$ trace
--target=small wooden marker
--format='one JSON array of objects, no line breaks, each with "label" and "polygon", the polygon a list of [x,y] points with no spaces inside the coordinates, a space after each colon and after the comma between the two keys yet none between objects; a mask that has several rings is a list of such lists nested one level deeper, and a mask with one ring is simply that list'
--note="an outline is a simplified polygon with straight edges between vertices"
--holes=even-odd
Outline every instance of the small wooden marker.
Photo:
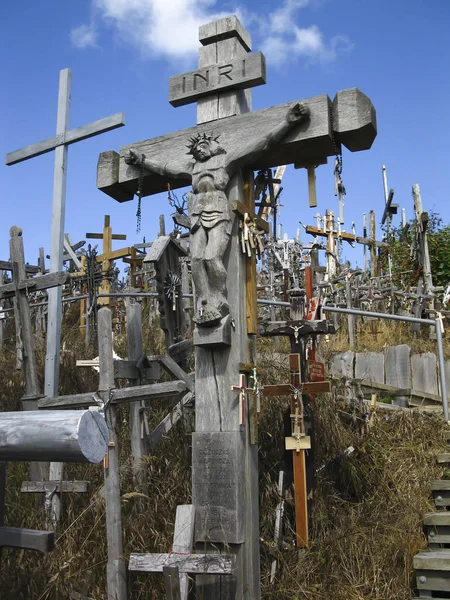
[{"label": "small wooden marker", "polygon": [[244,425],[245,421],[246,398],[247,394],[254,392],[253,388],[247,388],[245,380],[246,378],[245,374],[241,373],[239,376],[239,386],[231,386],[231,391],[239,392],[239,405],[240,421],[240,425]]},{"label": "small wooden marker", "polygon": [[295,163],[295,169],[304,168],[307,170],[308,186],[309,208],[313,208],[317,207],[316,177],[315,172],[316,167],[320,165],[327,164],[327,158],[315,160],[310,160],[305,162],[299,163]]},{"label": "small wooden marker", "polygon": [[103,460],[103,463],[104,469],[108,469],[109,465],[109,454],[108,456],[109,451],[109,447],[114,447],[115,445],[116,444],[112,441],[111,441],[109,442],[108,443],[108,447],[107,451]]}]

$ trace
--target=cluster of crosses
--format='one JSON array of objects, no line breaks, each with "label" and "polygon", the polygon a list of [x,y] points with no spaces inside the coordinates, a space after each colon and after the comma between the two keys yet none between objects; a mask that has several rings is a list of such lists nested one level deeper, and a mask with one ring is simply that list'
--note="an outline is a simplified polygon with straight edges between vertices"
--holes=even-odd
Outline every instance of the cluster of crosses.
[{"label": "cluster of crosses", "polygon": [[[311,444],[305,426],[305,402],[308,395],[329,391],[320,363],[315,361],[313,345],[308,368],[305,358],[305,339],[330,331],[312,296],[312,287],[291,292],[291,313],[288,321],[270,323],[260,332],[257,316],[256,251],[260,230],[267,226],[255,211],[254,172],[292,163],[309,169],[310,202],[314,203],[311,165],[320,165],[342,145],[353,151],[369,149],[376,135],[375,111],[370,100],[356,88],[340,91],[332,102],[326,94],[251,112],[251,87],[265,83],[265,60],[261,52],[251,53],[251,38],[235,15],[200,26],[199,69],[170,79],[169,100],[174,107],[197,101],[197,126],[133,144],[99,155],[97,187],[120,203],[167,190],[192,185],[189,206],[190,249],[194,290],[195,383],[174,361],[165,364],[177,381],[142,385],[143,371],[138,369],[139,351],[129,368],[139,373],[134,386],[117,389],[114,384],[115,368],[112,350],[111,313],[107,307],[100,309],[98,322],[100,383],[96,393],[59,397],[52,378],[46,378],[45,397],[39,399],[39,388],[29,390],[39,409],[49,411],[97,406],[104,413],[108,427],[105,484],[108,547],[107,598],[127,599],[126,567],[122,547],[117,439],[115,429],[117,403],[131,402],[134,427],[142,431],[142,401],[155,397],[170,397],[195,393],[195,431],[192,436],[192,505],[177,510],[173,550],[168,554],[131,554],[128,569],[165,572],[167,598],[188,598],[188,574],[196,575],[197,596],[205,599],[260,598],[257,415],[262,397],[289,395],[291,431],[285,446],[293,452],[298,547],[308,545],[305,453]],[[260,387],[257,376],[256,335],[288,335],[291,341],[289,384]],[[67,144],[81,137],[67,130],[67,119],[58,138],[43,150],[67,151]],[[139,459],[147,450],[141,446],[132,448],[138,482]],[[50,275],[62,283],[59,264],[53,267]],[[22,289],[20,276],[14,292],[20,296]],[[152,252],[154,261],[159,258],[157,245]],[[54,341],[48,356],[53,356],[57,346]],[[63,205],[55,211],[63,219]]]}]

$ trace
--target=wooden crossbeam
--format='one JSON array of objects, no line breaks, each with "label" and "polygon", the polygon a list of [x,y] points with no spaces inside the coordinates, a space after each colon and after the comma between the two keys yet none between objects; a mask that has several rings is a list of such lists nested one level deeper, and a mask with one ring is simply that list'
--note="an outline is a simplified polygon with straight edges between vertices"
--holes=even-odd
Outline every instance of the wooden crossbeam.
[{"label": "wooden crossbeam", "polygon": [[253,212],[248,209],[244,204],[237,200],[232,202],[231,207],[232,212],[239,215],[242,218],[244,218],[246,214],[253,220],[255,220],[257,227],[267,233],[270,231],[270,226],[268,222],[257,215]]},{"label": "wooden crossbeam", "polygon": [[[7,271],[12,271],[13,269],[13,263],[10,261],[1,261],[0,259],[0,270]],[[40,267],[38,266],[33,265],[25,264],[25,272],[31,274],[36,274],[40,271]]]},{"label": "wooden crossbeam", "polygon": [[26,493],[45,493],[50,490],[55,493],[88,493],[89,483],[88,481],[36,481],[24,481],[22,483],[21,492]]},{"label": "wooden crossbeam", "polygon": [[290,336],[298,338],[315,334],[326,334],[334,332],[334,325],[325,320],[316,321],[310,320],[306,320],[302,321],[293,321],[275,322],[263,323],[260,329],[260,334],[263,336]]},{"label": "wooden crossbeam", "polygon": [[125,117],[124,113],[118,113],[111,116],[97,120],[89,124],[67,131],[66,132],[25,147],[7,154],[5,164],[9,166],[51,151],[59,146],[71,144],[117,128],[125,125]]},{"label": "wooden crossbeam", "polygon": [[55,542],[55,533],[46,531],[26,529],[13,527],[2,526],[0,529],[0,547],[11,547],[21,549],[34,550],[45,553],[50,552],[53,550]]},{"label": "wooden crossbeam", "polygon": [[0,286],[0,299],[10,298],[14,296],[16,291],[16,287],[21,291],[34,292],[66,284],[71,280],[70,272],[62,271],[51,273],[39,277],[20,280],[17,284],[13,282]]},{"label": "wooden crossbeam", "polygon": [[[171,382],[158,383],[127,388],[115,388],[110,391],[110,400],[111,404],[115,404],[131,402],[136,400],[155,399],[159,399],[164,400],[173,398],[186,391],[187,387],[184,381],[175,381]],[[98,399],[96,399],[96,392],[90,392],[79,394],[62,396],[50,398],[41,398],[38,402],[38,409],[59,409],[88,407],[98,405]]]},{"label": "wooden crossbeam", "polygon": [[339,238],[350,243],[356,241],[356,235],[341,231],[341,233],[336,232],[332,232],[313,226],[306,226],[306,233],[316,236],[324,237],[328,237],[330,234],[337,238]]},{"label": "wooden crossbeam", "polygon": [[165,566],[177,566],[180,573],[218,575],[232,575],[235,569],[235,558],[233,555],[219,554],[188,554],[167,553],[163,554],[130,554],[129,565],[129,571],[155,572],[162,573]]}]

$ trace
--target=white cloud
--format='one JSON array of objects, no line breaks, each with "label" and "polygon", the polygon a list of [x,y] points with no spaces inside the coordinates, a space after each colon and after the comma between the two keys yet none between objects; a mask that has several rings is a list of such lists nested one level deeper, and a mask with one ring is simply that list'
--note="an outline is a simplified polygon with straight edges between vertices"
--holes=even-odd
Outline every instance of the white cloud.
[{"label": "white cloud", "polygon": [[153,55],[183,58],[188,54],[196,54],[198,49],[198,29],[200,25],[227,15],[213,10],[216,0],[93,0],[94,7],[109,25],[115,26],[123,38],[148,54]]},{"label": "white cloud", "polygon": [[269,15],[260,25],[264,37],[263,50],[269,63],[280,65],[288,59],[294,59],[300,56],[306,57],[313,62],[330,62],[335,60],[338,54],[349,50],[353,47],[347,36],[337,35],[326,41],[323,34],[317,25],[301,28],[296,23],[296,12],[312,3],[316,0],[285,0],[282,6]]},{"label": "white cloud", "polygon": [[[198,51],[198,29],[201,25],[230,14],[217,11],[218,0],[92,0],[92,16],[91,25],[82,25],[72,30],[71,35],[72,42],[76,47],[83,48],[96,45],[97,35],[96,26],[101,18],[107,26],[116,30],[124,41],[134,46],[148,57],[165,57],[173,59],[186,59],[196,55]],[[260,33],[262,48],[268,61],[278,65],[301,56],[312,62],[330,62],[336,59],[338,53],[351,48],[351,42],[344,36],[335,36],[327,41],[317,25],[310,25],[301,27],[297,24],[299,11],[323,0],[283,0],[275,10],[263,17],[242,6],[233,11],[244,18],[246,24]]]},{"label": "white cloud", "polygon": [[73,45],[78,48],[83,49],[90,47],[95,47],[97,44],[97,33],[94,22],[87,24],[83,24],[71,30],[70,34],[70,38]]}]

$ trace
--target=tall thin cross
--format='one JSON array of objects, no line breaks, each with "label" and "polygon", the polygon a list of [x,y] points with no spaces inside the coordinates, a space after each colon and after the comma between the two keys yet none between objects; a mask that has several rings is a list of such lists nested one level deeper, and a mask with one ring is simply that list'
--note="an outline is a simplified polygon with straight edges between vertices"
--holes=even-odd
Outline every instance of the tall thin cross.
[{"label": "tall thin cross", "polygon": [[295,509],[296,523],[296,539],[298,548],[308,547],[308,532],[307,493],[305,451],[311,448],[310,438],[306,434],[304,424],[303,403],[302,394],[312,394],[330,391],[330,382],[314,382],[302,383],[301,376],[300,354],[289,354],[290,374],[290,384],[267,385],[262,388],[263,397],[276,396],[291,396],[291,436],[286,439],[286,449],[293,451]]},{"label": "tall thin cross", "polygon": [[[62,260],[64,248],[64,232],[68,147],[71,144],[125,125],[125,118],[123,113],[119,113],[69,131],[71,84],[71,69],[65,69],[60,72],[58,99],[56,136],[28,146],[10,153],[6,154],[6,165],[12,165],[54,150],[55,154],[52,214],[50,264],[50,272],[55,272],[62,269]],[[47,343],[44,392],[46,396],[52,397],[58,394],[61,314],[61,303],[62,291],[60,286],[49,290]]]}]

